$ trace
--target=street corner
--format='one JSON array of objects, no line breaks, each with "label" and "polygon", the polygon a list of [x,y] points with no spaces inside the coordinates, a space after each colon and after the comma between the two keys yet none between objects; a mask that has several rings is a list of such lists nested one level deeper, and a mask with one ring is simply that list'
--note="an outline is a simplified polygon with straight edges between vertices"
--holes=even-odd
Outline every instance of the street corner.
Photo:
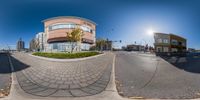
[{"label": "street corner", "polygon": [[[112,55],[108,54],[110,55],[105,55],[86,60],[74,62],[53,62],[45,60],[38,59],[27,55],[17,55],[15,59],[20,58],[19,60],[12,63],[15,68],[20,67],[27,64],[31,67],[25,69],[22,71],[18,71],[16,74],[17,79],[20,86],[26,93],[36,96],[43,97],[82,97],[95,95],[100,93],[105,90],[110,80],[110,78],[112,66],[110,62],[112,61]],[[25,63],[27,63],[25,64],[20,65],[18,62]],[[41,66],[40,62],[41,62],[43,66]],[[47,67],[42,67],[44,66],[49,66]]]}]

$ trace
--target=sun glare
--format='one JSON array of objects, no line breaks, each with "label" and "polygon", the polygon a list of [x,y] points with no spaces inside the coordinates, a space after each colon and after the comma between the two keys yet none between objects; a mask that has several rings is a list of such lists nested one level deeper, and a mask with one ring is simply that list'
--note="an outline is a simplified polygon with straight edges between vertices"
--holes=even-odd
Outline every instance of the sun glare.
[{"label": "sun glare", "polygon": [[154,33],[155,32],[151,29],[147,30],[147,32],[148,35],[153,35]]}]

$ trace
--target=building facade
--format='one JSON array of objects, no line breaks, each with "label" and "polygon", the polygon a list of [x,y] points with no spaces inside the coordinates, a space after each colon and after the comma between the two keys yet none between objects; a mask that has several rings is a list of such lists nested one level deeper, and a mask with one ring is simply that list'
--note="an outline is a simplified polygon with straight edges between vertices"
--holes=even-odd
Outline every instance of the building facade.
[{"label": "building facade", "polygon": [[46,39],[45,34],[44,32],[38,32],[40,33],[36,34],[35,41],[37,44],[38,45],[37,48],[38,51],[44,51],[44,47]]},{"label": "building facade", "polygon": [[172,34],[158,33],[154,33],[154,37],[155,43],[154,42],[155,52],[158,53],[181,53],[186,52],[187,48],[187,40],[185,38]]},{"label": "building facade", "polygon": [[30,42],[29,45],[29,51],[36,51],[36,42],[34,37]]},{"label": "building facade", "polygon": [[30,41],[29,48],[32,51],[51,52],[62,52],[71,51],[72,47],[71,43],[67,40],[67,32],[70,32],[77,28],[79,28],[83,30],[83,34],[82,38],[81,43],[76,43],[75,42],[76,46],[74,51],[83,51],[88,50],[93,46],[95,45],[96,39],[96,23],[95,23],[92,21],[84,18],[72,16],[62,16],[60,17],[55,17],[47,19],[41,22],[45,23],[44,24],[44,32],[40,32],[36,34],[35,38]]},{"label": "building facade", "polygon": [[90,49],[90,47],[95,45],[96,38],[96,25],[93,21],[83,18],[71,16],[64,16],[60,17],[56,17],[47,19],[43,21],[44,25],[44,33],[42,33],[37,37],[39,37],[39,41],[42,41],[42,43],[40,43],[41,47],[40,49],[46,52],[60,52],[71,51],[72,48],[70,43],[71,42],[67,41],[67,32],[71,32],[73,29],[78,28],[79,28],[83,30],[82,43],[77,43],[77,48],[76,46],[75,51],[88,50]]},{"label": "building facade", "polygon": [[17,49],[16,47],[17,51],[21,51],[25,50],[25,43],[26,42],[22,41],[21,37],[17,42]]},{"label": "building facade", "polygon": [[29,46],[29,50],[32,51],[38,51],[43,52],[44,51],[44,47],[46,39],[45,34],[44,32],[41,32],[37,33],[35,37],[30,41]]},{"label": "building facade", "polygon": [[129,45],[127,45],[126,48],[127,51],[144,51],[145,50],[145,46],[133,44]]}]

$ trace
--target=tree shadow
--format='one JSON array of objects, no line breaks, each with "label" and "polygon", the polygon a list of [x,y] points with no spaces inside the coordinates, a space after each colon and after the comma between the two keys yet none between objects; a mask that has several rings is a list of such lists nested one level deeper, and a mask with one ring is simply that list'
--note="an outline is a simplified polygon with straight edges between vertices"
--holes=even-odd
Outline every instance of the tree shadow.
[{"label": "tree shadow", "polygon": [[12,73],[11,68],[11,66],[9,60],[9,55],[11,60],[11,61],[14,68],[14,71],[12,72],[15,72],[23,70],[29,67],[30,67],[30,66],[26,64],[11,56],[11,54],[5,53],[0,53],[0,74],[3,74]]},{"label": "tree shadow", "polygon": [[161,56],[161,58],[162,58],[176,67],[180,69],[184,70],[188,72],[196,73],[200,73],[200,54],[188,54],[187,56],[183,57],[175,56],[171,57],[167,56]]}]

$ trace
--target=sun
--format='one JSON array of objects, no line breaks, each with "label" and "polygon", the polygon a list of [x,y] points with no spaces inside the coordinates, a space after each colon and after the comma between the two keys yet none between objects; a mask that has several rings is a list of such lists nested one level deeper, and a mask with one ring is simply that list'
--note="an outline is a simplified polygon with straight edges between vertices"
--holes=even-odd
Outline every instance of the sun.
[{"label": "sun", "polygon": [[152,36],[154,34],[154,30],[152,29],[148,29],[147,32],[147,34]]}]

